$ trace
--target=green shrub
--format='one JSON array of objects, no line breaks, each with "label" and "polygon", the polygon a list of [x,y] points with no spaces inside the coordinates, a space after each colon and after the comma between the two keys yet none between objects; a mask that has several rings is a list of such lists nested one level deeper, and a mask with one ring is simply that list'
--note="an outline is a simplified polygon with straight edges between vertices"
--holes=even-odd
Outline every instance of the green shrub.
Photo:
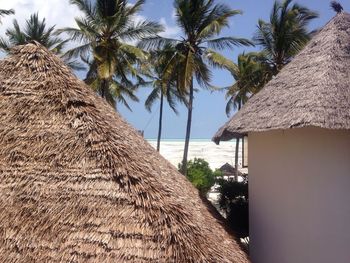
[{"label": "green shrub", "polygon": [[[199,158],[195,158],[194,160],[190,160],[188,163],[187,170],[187,177],[192,184],[199,190],[201,194],[205,195],[215,183],[215,178],[222,175],[220,171],[214,171],[209,167],[209,163],[207,162],[203,159]],[[179,164],[179,168],[181,168],[181,164]]]},{"label": "green shrub", "polygon": [[238,237],[243,238],[247,237],[249,234],[249,209],[248,202],[249,204],[248,192],[248,182],[246,181],[243,182],[229,181],[222,179],[218,180],[219,187],[218,190],[220,194],[219,201],[219,205],[222,210],[226,213],[227,222],[230,228],[235,232]]}]

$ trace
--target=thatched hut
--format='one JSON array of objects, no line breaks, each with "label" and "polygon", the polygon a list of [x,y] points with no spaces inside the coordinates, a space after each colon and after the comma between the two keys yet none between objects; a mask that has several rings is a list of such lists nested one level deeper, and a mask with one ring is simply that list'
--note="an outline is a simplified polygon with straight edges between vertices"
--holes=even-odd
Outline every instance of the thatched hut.
[{"label": "thatched hut", "polygon": [[34,43],[15,48],[10,56],[0,62],[0,262],[190,262],[227,262],[248,263],[247,258],[236,242],[224,229],[223,225],[211,214],[209,209],[201,200],[195,188],[164,159],[129,125],[106,103],[74,76],[60,60],[38,44]]},{"label": "thatched hut", "polygon": [[[220,167],[219,170],[220,171],[221,171],[223,176],[226,177],[230,178],[236,176],[236,168],[229,164],[230,163],[226,163]],[[243,174],[242,172],[238,170],[237,175],[239,176],[243,176]]]},{"label": "thatched hut", "polygon": [[303,51],[256,95],[228,122],[215,134],[214,141],[227,140],[248,134],[249,142],[250,239],[250,253],[253,263],[323,263],[334,262],[345,263],[350,262],[350,230],[349,226],[350,218],[350,96],[350,14],[340,13],[325,26],[312,40]]}]

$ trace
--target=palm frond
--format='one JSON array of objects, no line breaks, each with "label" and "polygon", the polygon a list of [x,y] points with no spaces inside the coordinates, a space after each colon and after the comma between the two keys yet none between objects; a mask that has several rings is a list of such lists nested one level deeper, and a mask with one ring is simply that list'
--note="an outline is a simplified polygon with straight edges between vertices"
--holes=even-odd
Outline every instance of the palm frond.
[{"label": "palm frond", "polygon": [[131,23],[124,31],[119,34],[119,37],[123,40],[128,40],[128,41],[141,39],[149,37],[157,34],[163,31],[164,27],[158,23],[157,22],[147,21],[142,21],[135,24],[136,23]]},{"label": "palm frond", "polygon": [[[4,10],[6,9],[0,9],[0,18],[8,15],[15,14],[15,13],[14,9]],[[0,20],[0,25],[1,23],[1,18]]]},{"label": "palm frond", "polygon": [[161,91],[159,87],[153,87],[152,91],[151,92],[148,96],[145,102],[145,107],[150,113],[152,108],[152,107],[157,99],[159,98],[159,95]]},{"label": "palm frond", "polygon": [[210,38],[211,37],[220,33],[224,27],[229,27],[229,18],[239,14],[242,14],[242,11],[238,10],[233,10],[227,6],[225,5],[216,5],[211,11],[205,18],[202,24],[199,26],[198,31],[198,37],[202,39]]},{"label": "palm frond", "polygon": [[332,1],[330,5],[333,10],[338,13],[341,13],[343,11],[343,7],[342,6],[339,2],[335,1]]},{"label": "palm frond", "polygon": [[162,49],[166,46],[176,46],[180,41],[175,39],[160,37],[162,36],[155,36],[153,37],[152,37],[141,39],[137,46],[140,48],[147,50]]},{"label": "palm frond", "polygon": [[130,7],[128,9],[127,14],[130,15],[134,15],[142,11],[142,7],[145,3],[145,0],[138,0],[137,2]]},{"label": "palm frond", "polygon": [[86,57],[89,53],[91,50],[91,43],[85,43],[87,44],[80,45],[69,50],[64,54],[64,58],[65,56],[68,60],[69,59],[76,57]]},{"label": "palm frond", "polygon": [[95,20],[96,16],[96,10],[92,5],[90,0],[70,0],[70,3],[77,6],[84,14],[86,18],[87,18],[91,21]]},{"label": "palm frond", "polygon": [[230,60],[228,59],[224,56],[212,50],[208,49],[205,53],[205,56],[210,66],[222,69],[226,69],[232,72],[236,69],[236,65]]},{"label": "palm frond", "polygon": [[206,41],[203,43],[207,43],[208,47],[211,48],[219,50],[222,50],[228,48],[230,49],[237,46],[254,46],[253,42],[249,40],[244,38],[226,37],[220,37],[222,38],[213,39]]},{"label": "palm frond", "polygon": [[2,37],[0,37],[0,50],[1,50],[7,53],[10,51],[11,44],[8,42],[10,41],[8,41]]}]

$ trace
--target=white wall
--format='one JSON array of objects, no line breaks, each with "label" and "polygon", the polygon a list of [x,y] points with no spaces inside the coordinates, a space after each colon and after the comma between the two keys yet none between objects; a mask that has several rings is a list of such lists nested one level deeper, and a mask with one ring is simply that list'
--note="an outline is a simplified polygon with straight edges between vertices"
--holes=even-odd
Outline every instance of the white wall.
[{"label": "white wall", "polygon": [[253,263],[350,263],[350,131],[334,131],[317,128],[302,128],[284,131],[275,131],[249,134],[249,180],[250,202],[250,225],[251,257]]}]

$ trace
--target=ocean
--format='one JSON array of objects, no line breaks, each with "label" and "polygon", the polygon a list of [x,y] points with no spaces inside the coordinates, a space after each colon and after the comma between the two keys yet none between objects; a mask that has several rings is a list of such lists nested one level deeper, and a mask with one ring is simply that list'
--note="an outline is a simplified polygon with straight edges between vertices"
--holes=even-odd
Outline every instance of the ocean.
[{"label": "ocean", "polygon": [[[209,139],[191,139],[189,149],[189,158],[187,159],[201,158],[205,159],[210,165],[211,169],[215,169],[219,168],[226,163],[228,163],[234,166],[235,152],[235,140],[230,141],[226,142],[221,142],[220,145],[217,145]],[[161,141],[160,150],[161,155],[165,158],[175,166],[178,167],[178,164],[182,161],[184,145],[184,139],[165,139]],[[157,144],[157,139],[146,139],[155,149]],[[243,152],[239,149],[239,167],[242,163],[242,158],[241,153]],[[241,149],[241,143],[239,148]]]}]

